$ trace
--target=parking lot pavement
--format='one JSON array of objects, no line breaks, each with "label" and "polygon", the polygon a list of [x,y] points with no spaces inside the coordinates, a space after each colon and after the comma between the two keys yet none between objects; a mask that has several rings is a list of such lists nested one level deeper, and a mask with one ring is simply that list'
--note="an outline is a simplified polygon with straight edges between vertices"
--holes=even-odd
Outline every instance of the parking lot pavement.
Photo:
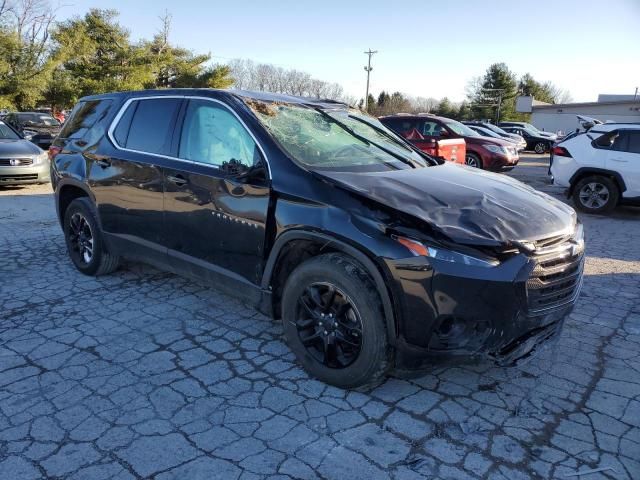
[{"label": "parking lot pavement", "polygon": [[[588,241],[586,275],[582,295],[557,344],[523,367],[506,369],[485,364],[432,369],[414,378],[393,378],[369,393],[342,391],[309,378],[297,365],[281,338],[281,326],[215,290],[145,266],[130,263],[113,275],[93,279],[77,273],[68,260],[48,185],[18,189],[0,189],[0,479],[68,478],[73,479],[133,478],[182,479],[324,478],[329,479],[502,478],[511,480],[537,478],[639,479],[640,471],[640,214],[638,209],[619,210],[611,217],[583,217]],[[544,158],[527,156],[512,174],[556,195],[544,178]],[[569,476],[596,469],[586,477]]]}]

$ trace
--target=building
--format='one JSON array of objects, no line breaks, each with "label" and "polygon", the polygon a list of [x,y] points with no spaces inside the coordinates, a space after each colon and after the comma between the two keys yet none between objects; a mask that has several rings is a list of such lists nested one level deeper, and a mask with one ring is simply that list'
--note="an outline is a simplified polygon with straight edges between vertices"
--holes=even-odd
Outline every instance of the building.
[{"label": "building", "polygon": [[604,122],[608,121],[623,122],[640,122],[640,96],[614,95],[600,95],[598,102],[589,102],[558,104],[549,104],[537,101],[529,96],[518,97],[516,103],[516,111],[524,113],[531,113],[530,123],[543,131],[568,133],[579,127],[576,115],[580,115],[594,118]]}]

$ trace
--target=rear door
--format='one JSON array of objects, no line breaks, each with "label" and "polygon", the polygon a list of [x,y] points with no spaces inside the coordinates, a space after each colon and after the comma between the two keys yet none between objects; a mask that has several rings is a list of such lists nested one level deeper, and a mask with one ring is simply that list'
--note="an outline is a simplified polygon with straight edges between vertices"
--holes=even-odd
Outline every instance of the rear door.
[{"label": "rear door", "polygon": [[262,270],[266,221],[270,194],[268,170],[262,151],[245,125],[227,105],[217,100],[202,98],[192,98],[184,105],[178,136],[178,159],[169,161],[164,170],[165,208],[165,235],[170,259],[177,269],[189,268],[192,272],[229,286],[229,279],[241,284],[257,284]]},{"label": "rear door", "polygon": [[624,197],[640,197],[640,130],[622,129],[617,131],[612,140],[611,147],[607,153],[606,158],[606,169],[620,173],[625,183],[627,189],[623,194]]},{"label": "rear door", "polygon": [[162,260],[166,258],[166,249],[163,244],[163,181],[162,162],[175,153],[171,149],[171,141],[177,115],[182,103],[182,97],[153,97],[128,100],[108,132],[113,148],[94,156],[90,169],[89,181],[95,197],[104,232],[122,248],[126,248],[131,255],[141,254],[146,257],[152,252],[156,252]]}]

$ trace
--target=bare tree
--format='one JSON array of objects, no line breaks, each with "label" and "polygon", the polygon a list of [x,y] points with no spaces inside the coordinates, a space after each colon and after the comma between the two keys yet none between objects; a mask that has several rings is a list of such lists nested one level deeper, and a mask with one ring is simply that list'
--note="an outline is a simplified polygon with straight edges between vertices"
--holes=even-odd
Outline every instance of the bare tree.
[{"label": "bare tree", "polygon": [[[258,63],[245,59],[235,59],[228,62],[236,88],[253,90],[266,91],[291,95],[340,100],[344,99],[344,92],[342,86],[336,83],[331,83],[311,77],[308,73],[294,69],[288,69],[270,64]],[[355,105],[357,101],[349,96],[347,103]]]}]

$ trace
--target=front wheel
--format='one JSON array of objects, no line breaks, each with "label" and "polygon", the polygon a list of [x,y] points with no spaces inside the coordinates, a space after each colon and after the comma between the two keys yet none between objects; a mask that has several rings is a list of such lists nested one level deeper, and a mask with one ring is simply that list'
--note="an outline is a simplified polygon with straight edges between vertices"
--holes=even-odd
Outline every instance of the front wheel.
[{"label": "front wheel", "polygon": [[285,338],[298,360],[309,373],[322,381],[341,388],[370,388],[383,380],[392,363],[392,353],[388,344],[383,311],[380,298],[375,286],[362,266],[350,257],[338,254],[326,254],[307,260],[290,275],[285,285],[282,300],[282,315]]},{"label": "front wheel", "polygon": [[465,158],[465,162],[468,166],[476,168],[482,168],[482,162],[480,158],[476,154],[472,153],[466,153]]},{"label": "front wheel", "polygon": [[539,142],[534,145],[534,149],[535,153],[540,154],[544,154],[547,150],[547,144],[543,142]]},{"label": "front wheel", "polygon": [[614,209],[618,202],[619,196],[619,191],[617,185],[609,178],[602,176],[594,175],[582,179],[574,186],[572,195],[574,204],[578,209],[587,213],[598,214],[607,213]]},{"label": "front wheel", "polygon": [[73,200],[66,209],[64,216],[63,230],[69,255],[76,268],[82,273],[88,275],[101,275],[110,273],[118,268],[119,262],[119,257],[106,251],[94,212],[94,208],[89,199],[84,197]]}]

